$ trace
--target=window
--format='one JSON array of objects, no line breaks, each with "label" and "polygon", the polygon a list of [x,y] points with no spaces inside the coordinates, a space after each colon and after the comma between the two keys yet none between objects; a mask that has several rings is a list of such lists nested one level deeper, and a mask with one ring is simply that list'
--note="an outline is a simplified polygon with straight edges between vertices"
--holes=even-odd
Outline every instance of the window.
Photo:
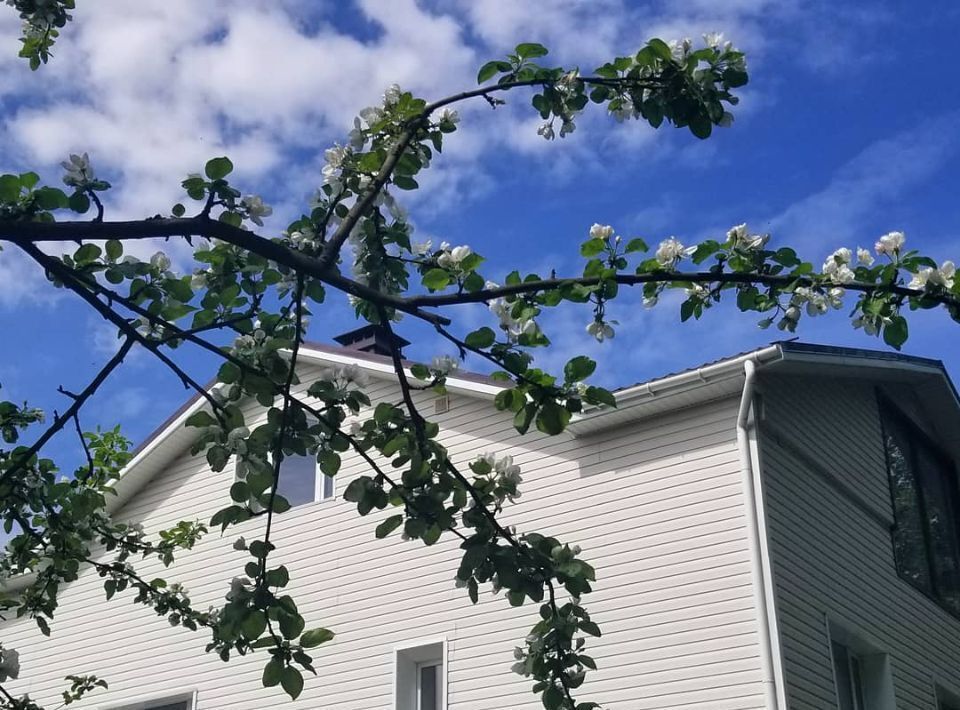
[{"label": "window", "polygon": [[395,710],[445,710],[446,685],[445,674],[445,641],[419,644],[397,649],[395,653]]},{"label": "window", "polygon": [[110,706],[103,710],[190,710],[194,707],[193,700],[193,695],[192,693],[186,697],[179,696],[156,699],[126,704],[119,706]]},{"label": "window", "polygon": [[894,710],[895,706],[894,695],[888,655],[842,627],[830,624],[830,649],[833,666],[837,699],[838,710]]},{"label": "window", "polygon": [[893,533],[893,545],[898,572],[906,581],[938,601],[954,614],[960,614],[960,500],[955,467],[949,458],[935,446],[918,427],[888,404],[881,402],[884,409],[883,421],[884,439],[895,522]]},{"label": "window", "polygon": [[832,640],[832,651],[839,710],[865,710],[864,699],[862,665],[860,658],[843,645]]},{"label": "window", "polygon": [[416,710],[441,710],[442,704],[442,677],[442,663],[438,661],[431,661],[418,664],[417,669],[417,703]]},{"label": "window", "polygon": [[293,506],[333,498],[335,487],[335,479],[324,474],[320,471],[316,459],[312,456],[289,455],[284,458],[281,465],[280,480],[278,492]]},{"label": "window", "polygon": [[960,694],[953,692],[937,684],[936,688],[937,706],[937,710],[960,710]]}]

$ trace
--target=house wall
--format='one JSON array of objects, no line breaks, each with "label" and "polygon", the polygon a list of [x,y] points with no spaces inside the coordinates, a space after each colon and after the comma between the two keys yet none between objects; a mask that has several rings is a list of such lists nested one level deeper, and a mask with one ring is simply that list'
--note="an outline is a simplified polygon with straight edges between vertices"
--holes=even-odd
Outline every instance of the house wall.
[{"label": "house wall", "polygon": [[[464,462],[482,450],[513,454],[524,470],[523,498],[502,516],[521,531],[543,531],[584,547],[584,557],[596,565],[600,582],[585,602],[605,634],[588,645],[601,670],[591,674],[580,695],[613,710],[685,708],[742,709],[762,707],[763,701],[741,477],[735,441],[736,402],[732,399],[678,412],[589,438],[520,436],[489,401],[453,395],[451,411],[438,417],[455,460]],[[448,707],[452,710],[541,709],[527,679],[511,674],[512,652],[538,618],[535,605],[512,609],[503,597],[484,592],[475,607],[452,582],[460,555],[454,537],[429,548],[399,539],[375,540],[373,530],[387,512],[362,518],[339,495],[349,478],[364,470],[359,460],[349,459],[337,478],[337,499],[297,508],[275,519],[276,557],[291,569],[291,589],[310,628],[322,625],[337,631],[337,638],[314,652],[319,677],[308,678],[301,699],[290,704],[278,689],[262,689],[259,679],[265,653],[224,663],[204,653],[205,635],[182,630],[121,598],[105,604],[99,579],[90,573],[65,590],[51,639],[42,638],[30,622],[20,621],[0,625],[0,639],[22,652],[23,680],[10,687],[47,704],[55,700],[67,673],[95,673],[109,679],[110,688],[73,707],[100,707],[124,700],[197,689],[197,708],[215,710],[275,707],[350,710],[392,709],[394,648],[418,640],[448,642]],[[202,459],[183,453],[121,511],[121,517],[139,520],[152,532],[186,518],[207,519],[226,503],[231,472],[212,473]],[[221,535],[216,531],[164,572],[143,564],[144,573],[184,582],[197,606],[217,605],[248,557],[230,548],[237,535],[254,538],[259,521]],[[397,401],[395,387],[381,383],[376,394]]]},{"label": "house wall", "polygon": [[[875,386],[863,380],[763,375],[760,381],[761,400],[760,447],[779,624],[790,710],[837,708],[827,626],[827,619],[889,654],[897,709],[935,709],[934,681],[960,689],[960,621],[897,576],[890,531],[893,520]],[[906,411],[920,418],[921,414],[907,387],[887,388]]]}]

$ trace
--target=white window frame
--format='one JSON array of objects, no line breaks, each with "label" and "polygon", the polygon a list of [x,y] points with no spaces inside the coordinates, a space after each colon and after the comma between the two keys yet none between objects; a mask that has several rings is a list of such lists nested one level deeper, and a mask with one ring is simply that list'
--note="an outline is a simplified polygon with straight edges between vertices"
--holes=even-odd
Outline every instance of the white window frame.
[{"label": "white window frame", "polygon": [[[425,666],[438,666],[442,669],[439,675],[440,685],[440,710],[447,710],[448,683],[447,679],[449,670],[448,659],[448,642],[445,636],[410,641],[394,646],[391,655],[393,672],[392,683],[392,699],[391,710],[419,710],[420,669]],[[404,704],[398,704],[398,694],[402,689],[401,664],[413,671],[414,677],[404,684],[413,687],[413,709],[409,708]],[[439,647],[439,655],[429,656],[421,660],[416,660],[417,651],[431,647]]]},{"label": "white window frame", "polygon": [[153,707],[179,702],[187,701],[187,710],[195,710],[197,706],[197,689],[163,694],[155,694],[139,696],[115,703],[104,705],[98,705],[98,710],[149,710]]}]

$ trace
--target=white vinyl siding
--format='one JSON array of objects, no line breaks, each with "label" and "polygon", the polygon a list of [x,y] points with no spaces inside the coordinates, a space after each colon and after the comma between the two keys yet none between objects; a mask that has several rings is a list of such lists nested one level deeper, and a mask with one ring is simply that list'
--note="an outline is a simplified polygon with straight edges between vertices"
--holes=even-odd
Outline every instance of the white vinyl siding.
[{"label": "white vinyl siding", "polygon": [[[508,418],[494,410],[490,401],[453,395],[449,412],[437,417],[454,459],[464,463],[482,450],[513,455],[524,471],[523,498],[502,516],[521,531],[537,529],[583,547],[584,557],[596,566],[599,581],[585,602],[605,633],[587,647],[601,669],[591,674],[579,695],[612,710],[642,710],[708,707],[712,710],[762,708],[763,695],[742,486],[735,440],[736,398],[716,402],[586,438],[517,436]],[[170,627],[166,621],[121,597],[105,604],[100,579],[89,573],[65,590],[51,639],[44,639],[24,620],[0,624],[0,638],[21,652],[24,679],[10,688],[47,703],[56,700],[67,672],[95,673],[108,679],[111,688],[77,705],[78,710],[150,694],[161,697],[187,685],[198,689],[196,710],[237,710],[277,706],[318,710],[379,710],[390,707],[395,648],[415,638],[447,638],[447,701],[449,710],[535,710],[543,705],[530,691],[531,682],[510,672],[513,651],[537,620],[536,604],[512,609],[503,597],[484,592],[475,607],[453,582],[461,551],[452,535],[430,549],[395,535],[378,542],[372,530],[391,510],[360,518],[353,505],[338,498],[323,504],[303,504],[275,518],[276,559],[290,567],[291,587],[309,628],[322,625],[337,632],[336,640],[311,652],[321,677],[308,677],[301,699],[289,703],[278,689],[261,688],[262,652],[224,663],[202,651],[208,636]],[[172,462],[118,514],[156,531],[185,518],[205,520],[227,503],[231,472],[212,473],[201,458],[184,454]],[[237,535],[254,540],[262,520],[229,530],[223,538],[216,530],[167,570],[142,563],[144,574],[183,582],[198,608],[220,604],[232,577],[241,573],[248,554],[231,549]],[[366,469],[357,457],[347,457],[337,478],[338,489]],[[386,382],[374,388],[373,397],[397,400],[396,388]],[[429,413],[431,394],[420,395]]]},{"label": "white vinyl siding", "polygon": [[762,408],[760,446],[781,642],[790,710],[820,710],[837,707],[826,618],[832,619],[866,636],[888,655],[898,710],[936,710],[935,678],[960,686],[960,622],[897,575],[890,529],[893,519],[875,387],[864,380],[762,375],[760,381]]}]

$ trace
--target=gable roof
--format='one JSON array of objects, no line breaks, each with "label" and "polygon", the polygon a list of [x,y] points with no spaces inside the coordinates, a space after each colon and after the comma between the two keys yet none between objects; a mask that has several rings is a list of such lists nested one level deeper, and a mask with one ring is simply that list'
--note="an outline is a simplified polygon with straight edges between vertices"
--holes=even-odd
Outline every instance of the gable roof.
[{"label": "gable roof", "polygon": [[[618,408],[593,408],[576,417],[570,424],[569,431],[576,438],[662,413],[733,396],[743,390],[745,362],[752,361],[759,370],[793,374],[869,377],[873,380],[906,381],[923,390],[933,408],[943,415],[944,426],[960,428],[960,398],[941,361],[886,351],[830,346],[779,340],[766,346],[615,390]],[[193,443],[194,431],[184,426],[187,418],[208,404],[198,393],[187,401],[139,444],[114,485],[117,495],[107,499],[108,511],[115,511],[126,503],[175,457]],[[299,352],[300,363],[328,366],[354,364],[376,377],[392,380],[394,372],[392,360],[382,355],[305,341]],[[491,397],[505,386],[501,382],[483,374],[458,372],[447,378],[447,389],[470,396]],[[7,581],[8,589],[27,582],[23,577]],[[404,359],[405,368],[414,363]]]}]

